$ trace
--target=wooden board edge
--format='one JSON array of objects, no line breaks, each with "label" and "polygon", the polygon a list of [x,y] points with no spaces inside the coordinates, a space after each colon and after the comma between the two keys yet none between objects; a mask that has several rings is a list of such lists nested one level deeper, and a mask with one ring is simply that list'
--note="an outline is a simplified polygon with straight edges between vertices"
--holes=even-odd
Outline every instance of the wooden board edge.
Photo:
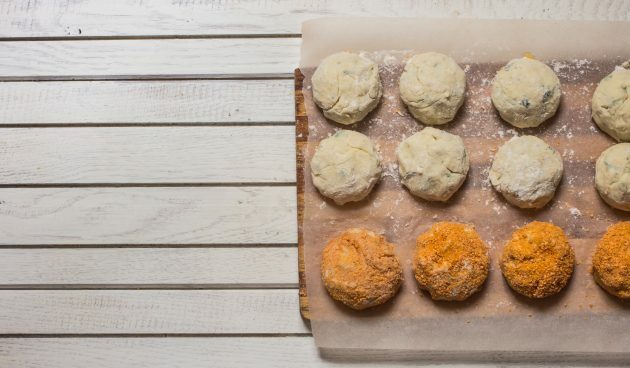
[{"label": "wooden board edge", "polygon": [[301,72],[299,68],[294,70],[295,88],[295,105],[296,127],[296,173],[297,195],[297,219],[298,241],[298,263],[299,285],[299,298],[300,312],[303,319],[310,320],[309,306],[306,287],[305,272],[304,247],[303,230],[304,213],[305,155],[306,144],[308,140],[308,119],[304,104],[304,98],[302,90],[304,76]]}]

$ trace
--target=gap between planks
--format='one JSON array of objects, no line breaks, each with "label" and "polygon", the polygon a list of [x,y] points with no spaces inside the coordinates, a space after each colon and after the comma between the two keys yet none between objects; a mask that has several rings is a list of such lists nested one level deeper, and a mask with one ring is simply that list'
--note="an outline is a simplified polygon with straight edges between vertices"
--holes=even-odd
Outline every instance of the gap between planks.
[{"label": "gap between planks", "polygon": [[97,333],[93,334],[75,333],[62,333],[40,334],[4,334],[0,333],[0,339],[9,338],[13,339],[24,338],[45,338],[49,339],[56,338],[167,338],[181,338],[202,337],[223,338],[246,337],[250,338],[263,337],[267,338],[272,337],[312,337],[312,333],[307,332],[301,333],[275,333],[271,332],[269,333]]},{"label": "gap between planks", "polygon": [[158,40],[181,39],[258,39],[281,38],[302,38],[301,33],[272,34],[274,33],[264,34],[259,34],[175,34],[153,35],[138,35],[116,36],[50,36],[28,37],[0,37],[0,42],[42,41],[91,41],[114,40]]},{"label": "gap between planks", "polygon": [[117,128],[136,127],[146,127],[150,128],[157,127],[253,127],[294,126],[296,122],[292,121],[254,122],[230,122],[226,121],[218,122],[165,122],[155,123],[147,121],[148,122],[121,122],[111,123],[93,122],[71,123],[56,123],[36,124],[30,123],[18,124],[0,124],[0,129],[11,128],[93,128],[98,127],[102,128],[113,127]]},{"label": "gap between planks", "polygon": [[270,80],[292,80],[295,78],[289,73],[277,75],[256,75],[238,74],[225,76],[219,75],[196,75],[123,75],[99,76],[76,76],[72,77],[56,76],[28,77],[21,77],[13,78],[0,76],[0,84],[5,83],[21,83],[36,82],[40,83],[53,82],[110,81],[143,81],[147,82],[154,81],[229,81],[247,81]]},{"label": "gap between planks", "polygon": [[36,244],[4,245],[0,244],[0,249],[47,249],[51,248],[60,249],[78,249],[83,248],[88,249],[111,248],[136,248],[141,249],[164,248],[240,248],[297,248],[297,243],[226,243],[188,244],[137,244],[125,243],[103,244],[91,244],[88,243],[84,244]]},{"label": "gap between planks", "polygon": [[144,187],[151,188],[159,187],[172,188],[202,187],[215,188],[236,188],[259,187],[295,187],[295,182],[229,182],[207,183],[143,183],[138,183],[46,183],[26,184],[14,183],[0,184],[0,188],[85,188],[140,188]]},{"label": "gap between planks", "polygon": [[142,284],[138,283],[130,284],[91,284],[87,285],[79,284],[58,284],[44,285],[40,284],[8,285],[4,285],[0,284],[0,290],[14,290],[18,291],[41,290],[53,291],[74,290],[117,290],[121,291],[140,290],[298,290],[298,285],[297,280],[295,283],[263,284],[205,284],[201,283],[197,284]]}]

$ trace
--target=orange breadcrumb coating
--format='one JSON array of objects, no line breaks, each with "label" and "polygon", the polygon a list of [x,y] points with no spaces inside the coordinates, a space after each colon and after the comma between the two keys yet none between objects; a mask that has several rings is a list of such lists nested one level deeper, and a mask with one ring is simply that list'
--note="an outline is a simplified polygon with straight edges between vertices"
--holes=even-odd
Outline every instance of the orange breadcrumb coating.
[{"label": "orange breadcrumb coating", "polygon": [[597,283],[603,288],[611,294],[624,299],[630,299],[630,221],[626,221],[610,226],[599,242],[593,257],[593,275]]},{"label": "orange breadcrumb coating", "polygon": [[416,251],[414,259],[415,277],[421,288],[428,291],[434,300],[464,300],[479,290],[488,276],[489,262],[488,249],[474,229],[470,225],[448,222],[440,222],[433,225],[429,230],[418,237],[416,243]]},{"label": "orange breadcrumb coating", "polygon": [[383,237],[365,229],[349,229],[339,236],[329,241],[322,253],[321,272],[325,287],[333,299],[337,300],[354,309],[360,310],[384,303],[396,294],[402,282],[402,270],[400,262],[394,253],[394,246]]},{"label": "orange breadcrumb coating", "polygon": [[517,292],[531,298],[544,298],[557,293],[566,286],[573,272],[575,260],[574,252],[561,228],[550,223],[534,221],[524,226],[514,232],[510,241],[506,244],[501,257],[501,270],[510,287]]}]

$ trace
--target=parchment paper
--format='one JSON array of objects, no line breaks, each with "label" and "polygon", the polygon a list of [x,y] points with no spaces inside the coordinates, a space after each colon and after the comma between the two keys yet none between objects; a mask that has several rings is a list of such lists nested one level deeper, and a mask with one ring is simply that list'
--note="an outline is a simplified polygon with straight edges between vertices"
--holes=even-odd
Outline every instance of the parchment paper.
[{"label": "parchment paper", "polygon": [[[608,226],[618,221],[630,219],[630,215],[610,208],[600,199],[594,187],[594,163],[600,153],[615,142],[596,127],[590,117],[590,99],[598,81],[630,57],[630,22],[580,22],[384,19],[327,18],[304,23],[301,69],[305,76],[303,91],[309,126],[306,156],[304,231],[307,291],[313,332],[317,346],[325,348],[360,348],[432,351],[513,351],[630,352],[630,305],[610,296],[595,284],[589,271],[592,253],[599,238]],[[471,168],[464,186],[445,204],[423,201],[412,196],[400,185],[395,155],[396,146],[405,138],[424,128],[409,115],[399,98],[398,80],[403,62],[414,52],[436,51],[451,55],[466,71],[468,87],[465,103],[454,122],[440,128],[463,137],[471,163]],[[396,297],[384,305],[359,312],[353,311],[330,298],[323,287],[320,274],[320,254],[328,239],[351,227],[364,227],[383,234],[394,245],[403,265],[405,282]],[[416,237],[434,222],[447,220],[473,224],[491,249],[491,272],[483,290],[465,302],[435,302],[416,286],[411,263]],[[512,292],[503,279],[498,264],[499,253],[514,229],[534,220],[550,221],[563,228],[576,252],[577,264],[571,282],[563,292],[545,300],[531,300]],[[495,150],[511,136],[533,133],[561,152],[564,162],[564,177],[552,202],[541,210],[522,210],[510,205],[492,189],[488,179],[488,170]],[[378,147],[385,170],[382,180],[369,197],[356,205],[337,206],[317,193],[310,178],[310,160],[319,141],[341,128],[354,129],[368,135]],[[385,90],[380,106],[362,122],[349,127],[343,127],[325,119],[312,100],[310,76],[323,57],[341,50],[360,52],[378,62]],[[510,59],[522,56],[527,51],[552,67],[561,79],[563,95],[558,114],[538,128],[516,130],[501,120],[490,102],[490,83],[496,71]]]}]

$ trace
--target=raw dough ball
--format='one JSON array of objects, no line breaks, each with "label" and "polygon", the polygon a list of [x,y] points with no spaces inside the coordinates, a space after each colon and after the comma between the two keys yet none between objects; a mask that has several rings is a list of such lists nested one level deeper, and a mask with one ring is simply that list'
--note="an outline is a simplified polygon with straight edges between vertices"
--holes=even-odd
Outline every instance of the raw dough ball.
[{"label": "raw dough ball", "polygon": [[377,106],[382,95],[382,88],[377,64],[356,54],[347,52],[341,52],[326,57],[319,65],[312,77],[313,100],[322,109],[325,116],[338,123],[348,125],[360,121],[372,110]]},{"label": "raw dough ball", "polygon": [[593,257],[593,275],[597,283],[609,293],[623,299],[630,299],[630,222],[626,221],[610,226],[598,244]]},{"label": "raw dough ball", "polygon": [[464,224],[449,222],[440,222],[433,225],[429,230],[418,237],[416,243],[416,250],[414,260],[415,277],[421,289],[429,291],[432,299],[437,300],[453,300],[460,301],[466,299],[476,292],[480,290],[487,277],[489,270],[489,257],[487,248],[473,227]]},{"label": "raw dough ball", "polygon": [[561,96],[560,82],[553,70],[543,63],[534,59],[525,57],[512,60],[498,71],[493,81],[491,98],[494,105],[503,119],[518,128],[536,127],[554,115],[558,108]]},{"label": "raw dough ball", "polygon": [[507,201],[516,206],[523,208],[541,208],[551,200],[560,181],[563,173],[563,164],[560,154],[542,140],[533,136],[522,136],[513,138],[500,147],[494,158],[489,175],[490,180],[494,188],[504,196]]},{"label": "raw dough ball", "polygon": [[465,180],[469,169],[469,161],[465,147],[460,137],[431,127],[428,127],[409,137],[399,144],[397,155],[400,175],[402,183],[415,195],[430,201],[446,201],[456,192]]},{"label": "raw dough ball", "polygon": [[503,275],[512,289],[523,295],[532,298],[544,298],[557,293],[566,286],[573,272],[575,259],[574,252],[561,228],[550,223],[534,221],[515,231],[503,251],[500,264]]},{"label": "raw dough ball", "polygon": [[603,152],[598,159],[596,163],[596,173],[595,178],[596,186],[602,198],[612,207],[626,211],[630,211],[630,143],[621,143],[612,146]]},{"label": "raw dough ball", "polygon": [[425,124],[432,125],[445,124],[452,120],[463,103],[466,86],[466,80],[465,73],[453,59],[447,56],[433,51],[413,56],[405,66],[399,82],[401,98],[415,118]]},{"label": "raw dough ball", "polygon": [[358,132],[347,130],[340,130],[336,134],[321,141],[311,161],[311,176],[314,184],[321,194],[333,200],[340,205],[353,201],[359,201],[366,197],[380,178],[382,170],[380,165],[380,161],[372,144],[368,137]]},{"label": "raw dough ball", "polygon": [[[592,117],[599,127],[605,132],[617,140],[626,142],[630,141],[630,70],[620,68],[602,79],[594,93],[592,101]],[[630,63],[626,63],[627,67],[630,68]]]},{"label": "raw dough ball", "polygon": [[365,229],[349,229],[338,237],[329,241],[322,253],[321,273],[324,284],[328,292],[333,298],[354,309],[360,310],[384,303],[396,294],[402,282],[402,267],[394,252],[394,246],[383,237]]}]

